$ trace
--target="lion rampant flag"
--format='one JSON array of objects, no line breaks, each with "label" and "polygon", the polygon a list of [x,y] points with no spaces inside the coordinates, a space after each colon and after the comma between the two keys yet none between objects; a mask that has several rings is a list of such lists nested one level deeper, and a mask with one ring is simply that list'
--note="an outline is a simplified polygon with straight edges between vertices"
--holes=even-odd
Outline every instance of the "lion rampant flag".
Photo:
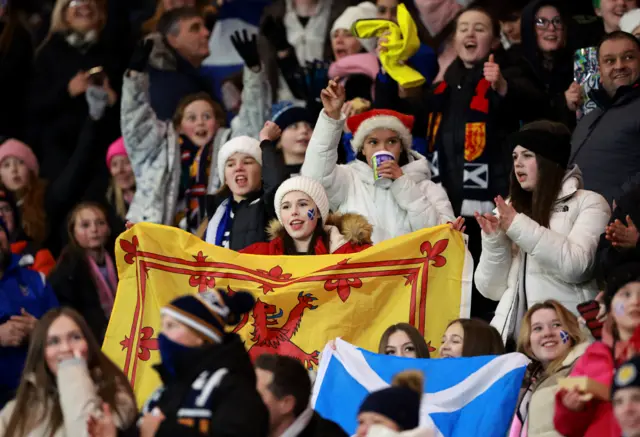
[{"label": "lion rampant flag", "polygon": [[222,288],[232,293],[238,290],[249,290],[256,298],[254,309],[232,330],[241,336],[252,359],[264,353],[278,353],[294,357],[310,369],[318,366],[319,353],[328,341],[337,337],[363,348],[376,351],[381,334],[390,324],[409,322],[423,333],[432,351],[436,350],[448,322],[459,317],[469,317],[471,296],[472,262],[461,234],[450,230],[448,225],[423,230],[384,242],[358,254],[315,256],[263,256],[242,254],[205,243],[197,237],[175,228],[143,223],[135,226],[120,236],[116,244],[116,258],[120,281],[114,307],[103,346],[104,352],[123,369],[133,386],[139,403],[143,403],[160,382],[152,366],[160,360],[157,339],[160,329],[160,308],[175,298],[186,293],[196,293],[215,288]]}]

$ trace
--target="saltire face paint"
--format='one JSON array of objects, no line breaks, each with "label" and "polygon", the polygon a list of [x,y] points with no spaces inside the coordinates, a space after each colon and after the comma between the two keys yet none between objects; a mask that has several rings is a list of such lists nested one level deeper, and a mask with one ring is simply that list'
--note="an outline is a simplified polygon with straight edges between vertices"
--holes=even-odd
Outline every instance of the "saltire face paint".
[{"label": "saltire face paint", "polygon": [[570,337],[568,333],[566,331],[562,330],[560,333],[560,337],[563,343],[565,344],[569,341]]},{"label": "saltire face paint", "polygon": [[624,315],[625,311],[624,304],[623,302],[616,302],[614,305],[613,310],[614,308],[614,314],[620,316]]},{"label": "saltire face paint", "polygon": [[310,220],[314,220],[316,216],[316,212],[315,208],[313,208],[307,211],[307,215],[309,219]]}]

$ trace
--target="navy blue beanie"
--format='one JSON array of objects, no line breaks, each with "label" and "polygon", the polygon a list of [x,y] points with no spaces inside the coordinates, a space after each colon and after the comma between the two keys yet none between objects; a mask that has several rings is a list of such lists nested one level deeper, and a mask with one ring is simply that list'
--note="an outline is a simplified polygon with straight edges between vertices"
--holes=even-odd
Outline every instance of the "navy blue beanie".
[{"label": "navy blue beanie", "polygon": [[299,122],[306,122],[313,126],[315,121],[310,111],[308,111],[305,107],[293,105],[286,106],[275,113],[272,119],[272,121],[278,125],[283,132],[288,127]]},{"label": "navy blue beanie", "polygon": [[255,301],[250,293],[241,291],[229,294],[222,290],[210,290],[196,295],[187,295],[176,298],[169,304],[161,309],[161,314],[170,316],[197,332],[205,339],[213,343],[223,343],[226,325],[238,324],[241,316],[251,310]]},{"label": "navy blue beanie", "polygon": [[360,408],[358,413],[371,412],[377,413],[394,421],[400,428],[400,430],[411,430],[419,427],[419,420],[421,400],[421,394],[407,387],[401,386],[394,386],[368,394]]}]

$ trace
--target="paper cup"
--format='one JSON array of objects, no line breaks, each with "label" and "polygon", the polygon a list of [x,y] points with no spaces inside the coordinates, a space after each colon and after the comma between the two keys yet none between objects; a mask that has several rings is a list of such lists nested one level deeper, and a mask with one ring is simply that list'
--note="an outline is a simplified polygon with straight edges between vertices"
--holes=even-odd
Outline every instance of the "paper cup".
[{"label": "paper cup", "polygon": [[378,173],[378,169],[383,162],[396,160],[393,154],[389,152],[385,151],[381,151],[376,153],[371,157],[374,177],[374,180],[377,181],[385,178],[381,178]]}]

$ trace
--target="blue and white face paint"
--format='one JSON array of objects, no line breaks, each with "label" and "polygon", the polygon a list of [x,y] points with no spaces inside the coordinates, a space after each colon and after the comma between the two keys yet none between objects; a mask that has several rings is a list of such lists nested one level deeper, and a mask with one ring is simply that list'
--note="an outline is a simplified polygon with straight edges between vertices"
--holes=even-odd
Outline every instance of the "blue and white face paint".
[{"label": "blue and white face paint", "polygon": [[315,220],[316,214],[316,210],[315,208],[311,208],[311,209],[307,211],[307,215],[308,219],[312,221]]},{"label": "blue and white face paint", "polygon": [[569,342],[570,341],[570,337],[568,333],[566,331],[562,330],[561,332],[560,330],[560,337],[563,344],[565,344]]}]

